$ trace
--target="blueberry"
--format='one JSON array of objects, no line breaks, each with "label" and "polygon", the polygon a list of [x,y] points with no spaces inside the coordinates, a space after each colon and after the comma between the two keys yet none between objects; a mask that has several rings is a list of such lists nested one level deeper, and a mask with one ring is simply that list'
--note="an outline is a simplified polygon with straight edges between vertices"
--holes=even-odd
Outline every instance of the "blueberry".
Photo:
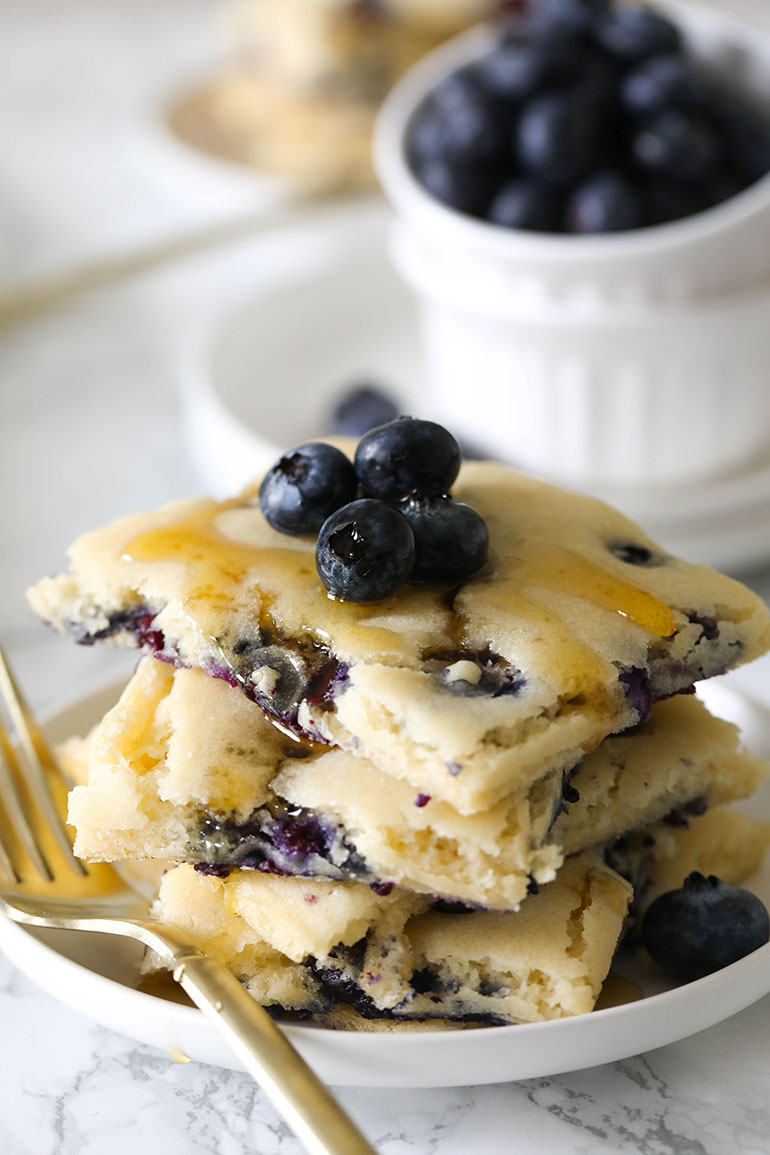
[{"label": "blueberry", "polygon": [[435,119],[431,128],[432,142],[420,139],[420,133],[416,133],[413,149],[427,151],[429,143],[438,150],[434,155],[467,163],[491,163],[505,156],[508,150],[507,119],[498,102],[489,95],[469,92],[466,96],[459,98],[452,104],[439,105],[434,97],[426,112]]},{"label": "blueberry", "polygon": [[713,114],[724,141],[727,157],[738,173],[747,183],[753,183],[770,172],[770,118],[748,103],[738,98],[732,98],[723,94],[721,99],[714,107]]},{"label": "blueberry", "polygon": [[746,187],[746,182],[739,177],[731,169],[720,167],[708,175],[698,187],[698,210],[704,210],[723,203],[739,193]]},{"label": "blueberry", "polygon": [[699,211],[700,205],[696,190],[678,182],[664,179],[654,179],[643,183],[640,190],[644,203],[647,223],[651,225],[666,223],[687,217]]},{"label": "blueberry", "polygon": [[259,502],[263,515],[271,526],[282,533],[300,535],[316,533],[330,514],[355,496],[358,482],[352,464],[339,449],[324,443],[308,443],[283,456],[265,477],[260,487]]},{"label": "blueberry", "polygon": [[488,535],[485,520],[473,509],[444,495],[430,498],[408,499],[399,507],[413,529],[416,550],[413,579],[426,582],[455,582],[463,581],[481,568],[486,560],[488,545]]},{"label": "blueberry", "polygon": [[359,437],[373,428],[395,419],[399,413],[399,408],[395,401],[385,392],[376,386],[368,385],[359,385],[347,391],[335,406],[332,412],[332,427],[335,434]]},{"label": "blueberry", "polygon": [[570,93],[551,93],[529,102],[521,114],[515,135],[515,153],[522,170],[532,177],[552,187],[566,187],[578,180],[597,165],[600,154],[602,121],[591,106],[575,99]]},{"label": "blueberry", "polygon": [[682,45],[682,36],[676,25],[659,13],[645,7],[622,4],[612,9],[596,23],[596,38],[601,47],[624,63],[634,63],[650,57],[678,52]]},{"label": "blueberry", "polygon": [[590,33],[598,19],[609,9],[609,0],[539,0],[533,7],[531,23],[534,30],[551,34],[555,31],[567,31],[580,34]]},{"label": "blueberry", "polygon": [[584,52],[583,66],[577,77],[574,87],[575,98],[585,107],[592,109],[603,117],[606,131],[613,130],[620,117],[619,89],[620,75],[615,62],[599,51]]},{"label": "blueberry", "polygon": [[646,721],[650,716],[654,699],[653,698],[649,672],[645,668],[639,667],[627,667],[620,670],[618,680],[626,699],[636,714],[636,723]]},{"label": "blueberry", "polygon": [[634,116],[654,116],[671,108],[694,109],[703,107],[708,101],[709,87],[704,77],[692,63],[684,57],[668,55],[649,59],[625,76],[620,89],[620,98],[625,109]]},{"label": "blueberry", "polygon": [[[493,698],[517,696],[526,686],[526,679],[518,668],[509,664],[502,656],[488,649],[482,651],[461,648],[426,653],[428,671],[434,673],[443,689],[462,697],[484,697]],[[463,767],[457,763],[448,763],[447,768],[452,775],[459,774]],[[434,669],[439,662],[442,668]]]},{"label": "blueberry", "polygon": [[699,614],[694,611],[689,611],[686,616],[691,623],[698,625],[701,629],[703,638],[710,641],[717,640],[720,638],[720,628],[716,619],[711,615]]},{"label": "blueberry", "polygon": [[408,521],[399,511],[378,500],[368,498],[354,501],[337,510],[324,523],[319,534],[316,552],[316,564],[319,575],[327,590],[338,598],[354,602],[374,602],[391,595],[411,577],[415,556],[414,534]]},{"label": "blueberry", "polygon": [[662,895],[653,902],[645,914],[643,925],[643,939],[648,952],[657,963],[676,977],[689,981],[714,972],[740,959],[767,943],[770,936],[770,921],[767,910],[757,897],[744,889],[728,886],[715,876],[705,877],[696,871],[688,876],[681,888]]},{"label": "blueberry", "polygon": [[491,222],[507,228],[549,232],[560,232],[560,207],[558,198],[549,190],[542,187],[531,181],[517,179],[508,182],[501,187],[487,212],[487,219]]},{"label": "blueberry", "polygon": [[461,462],[460,448],[454,437],[441,426],[432,422],[406,417],[402,418],[371,431],[360,440],[355,456],[355,468],[359,481],[368,495],[387,501],[396,501],[409,495],[430,496],[447,493],[458,474]]},{"label": "blueberry", "polygon": [[446,152],[446,118],[431,104],[418,110],[409,131],[408,150],[412,163],[416,166],[443,158]]},{"label": "blueberry", "polygon": [[481,216],[485,211],[491,195],[488,174],[476,171],[472,166],[465,166],[457,162],[438,158],[417,166],[416,173],[417,179],[429,193],[448,207],[473,216]]},{"label": "blueberry", "polygon": [[574,42],[562,37],[550,37],[542,40],[502,42],[479,62],[479,74],[486,88],[497,96],[509,101],[522,102],[536,95],[553,88],[565,87],[573,82],[579,74],[582,62],[582,53]]},{"label": "blueberry", "polygon": [[694,184],[700,181],[717,166],[721,158],[721,146],[718,138],[708,123],[684,111],[672,110],[663,113],[637,132],[632,139],[631,146],[633,157],[640,168],[649,174],[659,175]]},{"label": "blueberry", "polygon": [[625,542],[618,542],[608,547],[611,553],[619,560],[627,564],[647,568],[653,568],[665,564],[665,558],[655,553],[647,547]]},{"label": "blueberry", "polygon": [[483,86],[477,66],[471,65],[452,72],[441,80],[431,92],[431,100],[434,107],[439,110],[448,112],[460,105],[483,98]]},{"label": "blueberry", "polygon": [[579,234],[593,234],[623,231],[640,227],[643,223],[643,207],[640,197],[628,179],[619,173],[609,171],[593,177],[577,188],[568,203],[566,216],[568,231]]}]

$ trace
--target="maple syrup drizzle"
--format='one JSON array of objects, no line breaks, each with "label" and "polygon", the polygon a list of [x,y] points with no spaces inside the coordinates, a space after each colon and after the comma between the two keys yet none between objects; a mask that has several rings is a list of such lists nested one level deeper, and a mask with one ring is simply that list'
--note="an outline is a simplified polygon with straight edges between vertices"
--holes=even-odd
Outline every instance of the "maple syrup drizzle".
[{"label": "maple syrup drizzle", "polygon": [[[314,553],[301,538],[294,547],[255,542],[249,544],[237,541],[224,533],[217,523],[222,514],[244,507],[240,500],[210,505],[179,521],[146,532],[131,540],[125,548],[123,559],[128,562],[183,562],[189,569],[190,592],[186,600],[197,605],[207,618],[247,602],[262,626],[276,626],[265,617],[268,606],[293,588],[301,595],[295,602],[301,602],[304,619],[296,628],[331,647],[331,638],[348,637],[356,628],[365,631],[364,642],[370,652],[392,652],[412,644],[409,638],[397,645],[398,633],[377,621],[379,606],[338,601],[330,598],[316,574]],[[404,600],[426,602],[431,596],[427,589],[406,588],[387,600],[388,613],[398,613]],[[266,537],[277,536],[262,523],[261,530]],[[243,509],[254,519],[255,510]]]},{"label": "maple syrup drizzle", "polygon": [[[558,680],[566,697],[576,697],[596,690],[606,679],[606,665],[601,657],[575,634],[563,620],[529,594],[522,593],[513,580],[492,583],[483,591],[479,590],[479,599],[485,610],[485,626],[491,625],[495,620],[511,622],[511,630],[533,645],[531,660],[537,664],[539,653],[543,663],[533,671],[547,677],[558,667]],[[468,587],[468,619],[472,621],[479,616],[473,612],[473,598]]]},{"label": "maple syrup drizzle", "polygon": [[670,607],[641,587],[619,576],[610,568],[588,559],[568,548],[538,542],[536,548],[516,563],[514,570],[518,584],[534,590],[540,589],[576,597],[618,614],[651,633],[661,637],[671,637],[677,630],[676,619]]},{"label": "maple syrup drizzle", "polygon": [[124,559],[128,561],[161,562],[181,562],[190,568],[192,587],[190,596],[196,600],[210,600],[216,603],[229,601],[254,568],[259,567],[260,571],[296,573],[297,551],[289,548],[262,547],[239,543],[228,538],[216,527],[215,520],[230,504],[225,503],[194,514],[169,525],[146,532],[133,539],[126,548]]},{"label": "maple syrup drizzle", "polygon": [[[524,637],[536,643],[566,678],[566,692],[585,693],[606,680],[606,663],[581,639],[549,604],[548,595],[561,594],[587,602],[617,615],[659,637],[671,637],[676,631],[676,619],[668,605],[612,569],[567,548],[535,538],[527,542],[503,542],[505,556],[498,568],[465,584],[447,605],[447,592],[420,590],[434,606],[444,600],[448,641],[462,649],[470,626],[478,620],[492,626],[495,618],[510,623]],[[216,521],[224,514],[237,519],[224,522],[234,531],[239,525],[237,510],[252,518],[256,512],[237,500],[211,504],[176,522],[139,535],[128,544],[124,558],[143,562],[178,561],[189,566],[191,587],[189,600],[198,604],[197,610],[215,614],[252,598],[255,617],[263,615],[271,600],[292,587],[300,589],[307,634],[327,640],[360,627],[365,629],[364,643],[372,652],[392,646],[393,631],[377,622],[382,608],[330,600],[315,572],[313,556],[306,543],[283,547],[258,541],[272,534],[257,519],[254,542],[238,541],[224,533]],[[382,604],[389,615],[400,606],[398,593]]]}]

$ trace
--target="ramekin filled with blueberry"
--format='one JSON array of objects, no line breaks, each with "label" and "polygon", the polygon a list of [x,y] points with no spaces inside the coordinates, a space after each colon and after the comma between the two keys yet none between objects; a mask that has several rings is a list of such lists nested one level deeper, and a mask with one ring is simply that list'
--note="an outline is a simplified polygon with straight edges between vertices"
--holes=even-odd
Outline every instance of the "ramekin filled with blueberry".
[{"label": "ramekin filled with blueberry", "polygon": [[431,388],[436,413],[506,460],[555,478],[589,487],[690,481],[738,468],[768,445],[770,394],[765,382],[770,345],[770,41],[742,23],[691,3],[650,6],[618,0],[528,0],[505,23],[476,30],[439,49],[409,73],[383,106],[375,141],[375,160],[384,189],[399,213],[392,237],[395,261],[420,298]]}]

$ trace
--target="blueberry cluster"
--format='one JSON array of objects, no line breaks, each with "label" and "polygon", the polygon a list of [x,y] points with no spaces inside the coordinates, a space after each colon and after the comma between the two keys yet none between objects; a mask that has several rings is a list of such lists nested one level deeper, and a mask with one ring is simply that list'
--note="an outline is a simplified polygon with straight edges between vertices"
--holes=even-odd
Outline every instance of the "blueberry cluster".
[{"label": "blueberry cluster", "polygon": [[528,14],[504,29],[488,54],[444,79],[417,112],[409,132],[408,149],[413,170],[427,191],[450,207],[504,227],[554,233],[593,234],[634,229],[686,217],[729,199],[770,171],[770,119],[741,94],[721,82],[686,52],[680,29],[665,16],[646,7],[605,0],[530,0]]},{"label": "blueberry cluster", "polygon": [[458,443],[446,429],[432,422],[403,417],[369,431],[358,444],[354,464],[339,450],[325,443],[309,443],[283,456],[262,481],[259,497],[261,510],[272,527],[287,534],[317,534],[316,567],[327,590],[336,597],[355,602],[373,602],[387,597],[408,581],[457,583],[477,572],[486,560],[488,541],[487,527],[478,512],[448,495],[460,469],[461,453]]},{"label": "blueberry cluster", "polygon": [[729,965],[767,943],[770,936],[770,921],[767,910],[759,898],[744,889],[728,886],[715,876],[704,877],[700,872],[692,872],[680,889],[668,892],[657,898],[646,912],[643,925],[644,944],[654,960],[673,975],[686,981],[697,979]]}]

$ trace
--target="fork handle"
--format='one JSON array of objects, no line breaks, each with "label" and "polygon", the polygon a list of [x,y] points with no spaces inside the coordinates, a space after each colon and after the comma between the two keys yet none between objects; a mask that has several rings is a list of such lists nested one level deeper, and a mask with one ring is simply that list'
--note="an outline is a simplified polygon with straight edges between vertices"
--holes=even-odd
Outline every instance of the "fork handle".
[{"label": "fork handle", "polygon": [[175,960],[174,978],[226,1039],[271,1102],[311,1155],[376,1155],[375,1151],[329,1091],[288,1040],[263,1007],[256,1002],[236,977],[223,964],[200,954],[189,954]]}]

